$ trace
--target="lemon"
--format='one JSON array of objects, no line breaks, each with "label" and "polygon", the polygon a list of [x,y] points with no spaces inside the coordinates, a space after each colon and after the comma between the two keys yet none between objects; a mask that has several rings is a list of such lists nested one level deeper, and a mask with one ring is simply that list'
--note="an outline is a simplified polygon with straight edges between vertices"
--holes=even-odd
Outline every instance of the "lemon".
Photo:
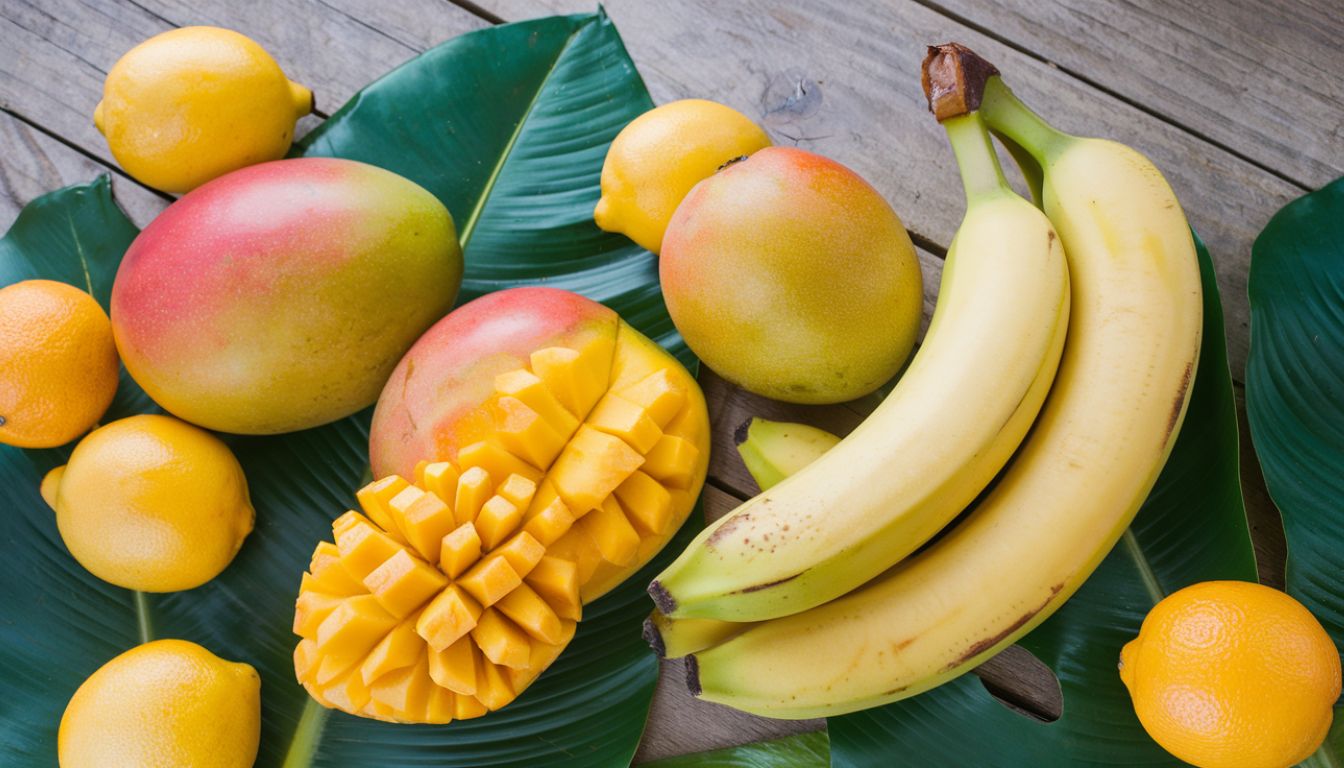
[{"label": "lemon", "polygon": [[260,736],[260,678],[249,664],[226,661],[197,644],[183,640],[165,639],[142,644],[106,662],[77,689],[64,711],[58,734],[58,761],[62,768],[248,768],[254,764]]},{"label": "lemon", "polygon": [[95,125],[106,137],[114,157],[131,176],[148,185],[167,192],[185,192],[226,173],[248,165],[283,157],[292,142],[296,121],[313,110],[312,91],[287,79],[276,61],[256,42],[232,30],[194,25],[154,35],[122,56],[107,74],[102,99],[93,113]]},{"label": "lemon", "polygon": [[1321,745],[1332,723],[1332,706],[1341,693],[1340,655],[1322,625],[1305,607],[1285,593],[1258,584],[1234,581],[1211,581],[1181,589],[1159,602],[1146,617],[1136,638],[1121,649],[1120,676],[1129,691],[1140,722],[1155,741],[1178,758],[1202,768],[1283,768],[1304,760]]},{"label": "lemon", "polygon": [[118,385],[119,362],[108,315],[88,293],[65,283],[48,280],[25,280],[0,289],[0,402],[0,443],[33,448],[55,447],[67,443],[92,428],[111,403]]},{"label": "lemon", "polygon": [[665,229],[680,202],[698,182],[713,175],[723,164],[771,145],[768,135],[747,117],[725,105],[703,99],[685,99],[663,105],[638,116],[617,135],[608,151],[600,177],[601,197],[594,211],[594,221],[603,230],[622,233],[652,253],[659,253]]},{"label": "lemon", "polygon": [[59,533],[75,559],[97,577],[123,588],[152,592],[192,589],[216,577],[231,561],[254,526],[254,515],[243,471],[228,447],[212,434],[168,416],[139,415],[113,422],[92,432],[77,445],[67,465],[53,470],[42,483],[42,495],[56,511]]}]

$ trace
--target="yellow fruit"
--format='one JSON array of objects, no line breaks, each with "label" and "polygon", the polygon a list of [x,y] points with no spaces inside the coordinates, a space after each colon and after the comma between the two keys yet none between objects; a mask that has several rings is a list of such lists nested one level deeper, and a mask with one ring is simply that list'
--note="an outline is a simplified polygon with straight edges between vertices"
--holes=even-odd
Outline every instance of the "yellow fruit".
[{"label": "yellow fruit", "polygon": [[1144,620],[1138,636],[1120,651],[1120,676],[1131,695],[1139,719],[1152,738],[1178,758],[1202,768],[1282,768],[1302,761],[1320,746],[1332,722],[1332,707],[1341,692],[1340,656],[1326,631],[1304,606],[1283,592],[1253,583],[1212,580],[1174,592],[1156,605]]},{"label": "yellow fruit", "polygon": [[[370,429],[370,460],[374,477],[413,477],[455,509],[456,524],[473,521],[473,536],[461,532],[442,556],[441,567],[450,576],[481,549],[489,552],[518,530],[525,531],[551,554],[576,564],[583,602],[594,600],[632,575],[662,549],[689,515],[704,481],[710,450],[707,408],[697,381],[672,356],[601,304],[565,290],[524,286],[485,295],[453,311],[420,338],[393,372],[379,400]],[[462,576],[484,588],[503,584],[494,572]],[[424,558],[441,557],[436,546],[423,546]],[[536,494],[529,504],[520,501],[521,488]],[[417,465],[430,461],[438,475]],[[395,529],[368,513],[385,531]]]},{"label": "yellow fruit", "polygon": [[260,734],[260,677],[249,664],[225,661],[199,645],[181,640],[157,640],[131,649],[107,662],[80,686],[65,709],[58,733],[58,757],[61,768],[249,768],[256,758]]},{"label": "yellow fruit", "polygon": [[43,496],[56,511],[59,531],[72,556],[97,577],[123,588],[150,592],[164,592],[191,589],[217,576],[231,561],[254,526],[254,515],[243,470],[227,446],[208,432],[165,415],[137,415],[108,424],[92,432],[77,445],[67,465],[54,470],[42,483]]},{"label": "yellow fruit", "polygon": [[[351,713],[389,721],[438,723],[478,716],[507,704],[558,656],[572,637],[581,612],[580,585],[574,564],[546,556],[546,546],[522,527],[524,509],[549,516],[559,536],[573,524],[574,516],[556,516],[565,506],[552,491],[538,504],[536,483],[515,473],[501,478],[478,466],[462,470],[448,461],[421,465],[414,485],[396,474],[373,482],[356,493],[364,513],[349,511],[332,523],[335,543],[319,542],[300,586],[293,629],[302,639],[295,653],[296,677],[319,703]],[[456,703],[454,697],[476,700]]]},{"label": "yellow fruit", "polygon": [[864,396],[895,376],[912,352],[923,307],[922,276],[914,246],[899,217],[878,191],[851,169],[828,158],[793,147],[770,147],[719,172],[691,189],[668,224],[659,260],[660,282],[671,318],[691,350],[716,373],[750,391],[774,399],[807,404],[834,403]]},{"label": "yellow fruit", "polygon": [[117,387],[119,363],[108,316],[89,294],[68,284],[47,280],[25,280],[0,289],[0,404],[0,443],[30,448],[55,447],[67,443],[92,428],[110,405]]},{"label": "yellow fruit", "polygon": [[254,41],[232,30],[196,25],[173,30],[151,37],[122,56],[109,72],[104,85],[103,98],[94,111],[94,123],[105,136],[116,160],[137,180],[167,192],[183,193],[226,173],[248,165],[283,157],[292,141],[296,121],[313,110],[313,96],[309,89],[288,80],[274,59]]},{"label": "yellow fruit", "polygon": [[699,99],[685,99],[660,106],[636,118],[617,135],[608,151],[601,174],[601,197],[594,212],[595,223],[603,230],[622,233],[655,254],[659,253],[665,228],[680,202],[697,183],[710,176],[723,164],[772,144],[765,132],[744,115],[722,104]]}]

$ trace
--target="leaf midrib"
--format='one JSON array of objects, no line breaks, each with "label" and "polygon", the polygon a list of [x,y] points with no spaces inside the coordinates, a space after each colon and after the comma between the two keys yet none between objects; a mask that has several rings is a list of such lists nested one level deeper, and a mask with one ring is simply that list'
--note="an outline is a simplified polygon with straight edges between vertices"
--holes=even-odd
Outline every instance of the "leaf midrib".
[{"label": "leaf midrib", "polygon": [[592,23],[594,19],[589,19],[576,27],[568,36],[547,69],[502,151],[472,210],[466,219],[459,235],[460,248],[465,253],[485,207],[489,200],[500,176],[535,108],[557,67],[570,47],[578,33]]},{"label": "leaf midrib", "polygon": [[[460,249],[465,253],[485,207],[540,98],[561,61],[571,46],[576,36],[594,20],[590,19],[579,25],[570,33],[547,68],[528,104],[498,158],[459,234]],[[306,701],[299,723],[291,737],[281,768],[311,768],[329,711],[309,696]]]}]

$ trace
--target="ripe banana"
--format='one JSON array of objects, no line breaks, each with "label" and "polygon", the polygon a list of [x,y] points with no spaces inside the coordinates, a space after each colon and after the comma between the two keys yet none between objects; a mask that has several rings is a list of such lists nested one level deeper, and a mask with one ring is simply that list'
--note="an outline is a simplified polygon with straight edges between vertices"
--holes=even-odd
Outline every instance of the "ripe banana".
[{"label": "ripe banana", "polygon": [[[811,611],[764,623],[688,659],[688,684],[702,698],[771,717],[800,718],[840,714],[890,702],[925,691],[974,667],[1041,623],[1079,587],[1121,536],[1155,482],[1178,432],[1196,367],[1202,327],[1201,279],[1190,231],[1177,200],[1159,171],[1138,152],[1114,142],[1063,135],[1032,114],[996,76],[989,78],[979,110],[989,124],[1028,150],[1044,170],[1043,206],[1058,230],[1068,255],[1073,297],[1067,343],[1053,390],[1035,428],[992,491],[946,537],[859,590]],[[942,55],[974,55],[945,47]]]},{"label": "ripe banana", "polygon": [[[737,447],[749,472],[763,491],[798,472],[840,442],[840,437],[809,425],[772,421],[754,416],[735,431]],[[657,610],[645,621],[642,636],[661,658],[679,658],[719,644],[751,627],[753,623],[728,622],[710,619],[670,619]]]},{"label": "ripe banana", "polygon": [[960,130],[978,132],[975,160],[964,165],[969,204],[967,215],[946,259],[937,307],[923,345],[890,395],[855,431],[811,465],[749,501],[707,528],[648,588],[658,608],[669,617],[754,621],[797,613],[842,595],[890,567],[927,541],[982,491],[1014,452],[1036,416],[1053,379],[1063,345],[1069,306],[1067,267],[1056,234],[1040,211],[1010,191],[982,126],[965,123]]},{"label": "ripe banana", "polygon": [[803,424],[779,422],[753,417],[738,428],[734,435],[738,450],[749,472],[763,491],[767,490],[802,469],[840,442],[840,438],[828,432]]},{"label": "ripe banana", "polygon": [[752,623],[727,622],[709,619],[670,619],[656,610],[644,621],[642,637],[661,658],[679,658],[719,644],[756,625]]}]

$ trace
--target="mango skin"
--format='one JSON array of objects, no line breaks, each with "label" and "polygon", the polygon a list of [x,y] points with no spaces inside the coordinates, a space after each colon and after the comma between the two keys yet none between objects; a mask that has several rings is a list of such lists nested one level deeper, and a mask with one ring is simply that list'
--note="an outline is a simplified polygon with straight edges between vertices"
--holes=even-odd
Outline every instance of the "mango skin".
[{"label": "mango skin", "polygon": [[[711,449],[708,411],[704,396],[693,376],[678,361],[603,305],[568,291],[544,287],[519,287],[488,294],[454,310],[419,339],[390,377],[375,410],[370,431],[370,463],[375,479],[398,473],[409,478],[420,461],[458,461],[458,450],[486,438],[495,430],[483,404],[493,392],[495,376],[529,365],[531,352],[556,345],[576,350],[603,349],[610,359],[608,391],[619,393],[658,371],[666,370],[687,395],[682,411],[662,431],[690,441],[697,453],[686,487],[672,489],[671,525],[661,534],[642,536],[634,559],[624,566],[602,561],[580,588],[584,604],[601,597],[636,572],[663,548],[688,517],[705,481]],[[575,561],[595,558],[592,545],[571,534],[550,546],[550,553]]]},{"label": "mango skin", "polygon": [[593,342],[614,344],[620,320],[615,311],[570,291],[543,287],[523,287],[490,293],[461,306],[423,334],[390,375],[375,411],[370,432],[370,461],[374,478],[395,474],[412,478],[418,461],[457,460],[457,450],[476,441],[488,428],[475,417],[478,407],[494,390],[494,376],[528,365],[531,352],[549,346],[583,347]]},{"label": "mango skin", "polygon": [[312,427],[347,416],[373,403],[396,363],[419,335],[452,307],[462,279],[463,260],[451,214],[431,193],[398,175],[370,165],[342,159],[308,158],[273,161],[242,169],[201,186],[166,209],[133,241],[120,266],[112,292],[111,316],[117,348],[130,374],[158,404],[183,419],[214,430],[250,434],[272,434]]},{"label": "mango skin", "polygon": [[821,156],[791,147],[768,147],[698,183],[677,209],[664,237],[660,259],[660,279],[671,318],[691,349],[715,372],[748,390],[775,399],[804,404],[843,402],[869,393],[893,377],[912,352],[922,311],[922,280],[914,247],[899,218],[875,189],[847,167]]}]

